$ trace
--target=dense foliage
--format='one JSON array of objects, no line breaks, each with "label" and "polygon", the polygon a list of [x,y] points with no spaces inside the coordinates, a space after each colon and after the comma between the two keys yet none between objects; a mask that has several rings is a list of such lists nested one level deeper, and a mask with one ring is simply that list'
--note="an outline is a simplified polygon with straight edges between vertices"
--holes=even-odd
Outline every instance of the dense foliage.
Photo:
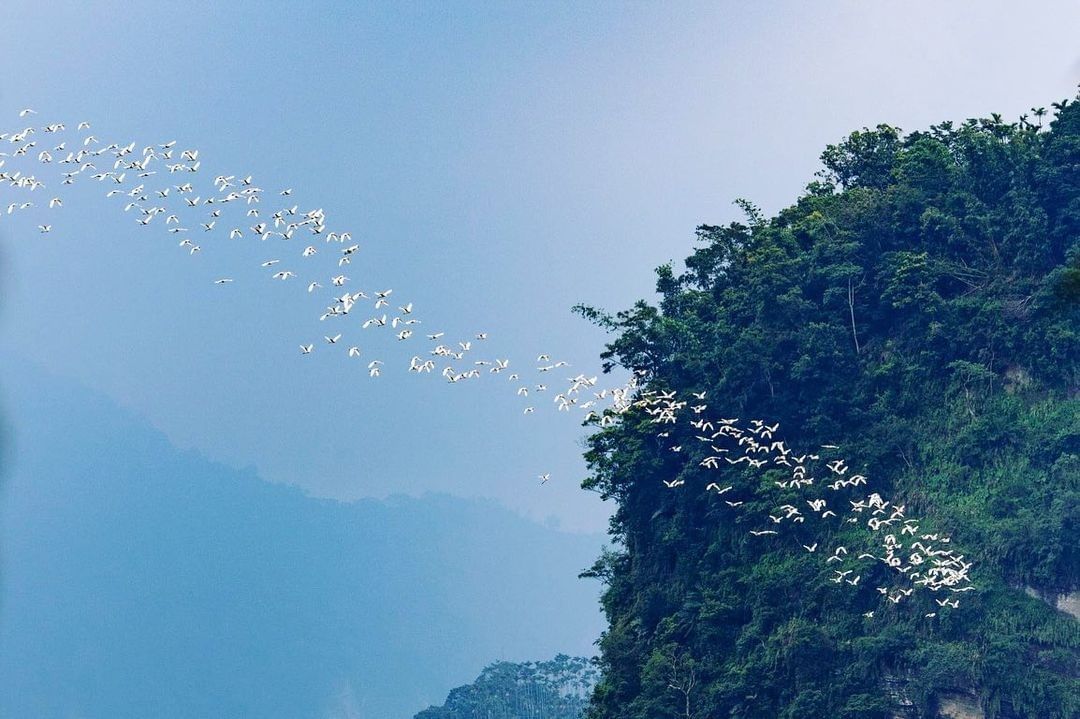
[{"label": "dense foliage", "polygon": [[591,660],[560,654],[550,661],[521,663],[497,662],[486,667],[474,683],[453,689],[442,707],[430,707],[416,715],[415,719],[580,719],[583,715],[596,680],[596,669]]},{"label": "dense foliage", "polygon": [[[932,598],[886,607],[872,586],[842,587],[827,581],[828,568],[793,542],[750,542],[743,517],[710,492],[692,457],[661,450],[654,425],[634,411],[590,438],[588,486],[618,503],[610,530],[617,544],[588,573],[607,582],[603,603],[610,624],[601,641],[603,675],[589,709],[592,719],[933,717],[950,694],[970,697],[990,717],[1072,719],[1080,715],[1080,633],[1077,620],[1038,599],[1077,590],[1080,578],[1080,102],[1056,103],[1052,121],[1042,109],[1014,124],[995,116],[906,134],[887,124],[857,132],[823,153],[824,169],[794,205],[769,218],[744,201],[748,222],[697,228],[700,245],[679,273],[669,265],[658,269],[659,304],[640,303],[615,315],[584,307],[580,312],[614,332],[606,362],[642,373],[650,388],[708,392],[711,409],[725,416],[777,419],[789,447],[841,444],[849,464],[931,526],[946,532],[975,565],[963,608],[931,618]],[[860,545],[868,529],[843,523],[817,538],[826,545]],[[785,490],[762,481],[761,496],[743,508],[761,514],[786,501]],[[675,491],[661,483],[675,475],[691,480]]]}]

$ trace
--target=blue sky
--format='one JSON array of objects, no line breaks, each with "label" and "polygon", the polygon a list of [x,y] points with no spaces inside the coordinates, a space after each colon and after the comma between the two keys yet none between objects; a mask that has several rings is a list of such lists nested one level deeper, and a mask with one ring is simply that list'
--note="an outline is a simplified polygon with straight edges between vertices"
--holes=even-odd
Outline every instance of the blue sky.
[{"label": "blue sky", "polygon": [[[732,199],[745,196],[771,212],[793,200],[818,167],[820,150],[853,129],[885,121],[908,129],[998,111],[1009,117],[1074,94],[1080,75],[1076,3],[913,3],[623,4],[303,3],[39,3],[5,3],[5,42],[0,45],[0,133],[19,126],[18,109],[33,106],[43,121],[92,121],[96,134],[147,144],[171,140],[203,150],[203,174],[252,174],[267,188],[293,187],[302,206],[319,206],[362,241],[365,276],[413,301],[430,327],[461,333],[488,331],[493,353],[525,359],[550,351],[585,372],[595,367],[603,336],[568,312],[577,301],[618,309],[651,292],[653,266],[688,255],[695,225],[736,219]],[[295,345],[322,334],[296,293],[255,275],[222,291],[209,281],[265,259],[251,244],[190,259],[159,233],[149,238],[92,186],[73,191],[48,237],[35,233],[36,218],[0,218],[3,265],[0,335],[7,349],[114,399],[156,426],[177,446],[322,496],[348,498],[432,491],[493,498],[516,511],[572,529],[601,529],[607,508],[576,488],[583,472],[577,424],[550,411],[522,419],[518,399],[503,386],[453,387],[396,373],[374,382],[332,357],[300,358]],[[554,476],[543,488],[534,479],[541,470]]]}]

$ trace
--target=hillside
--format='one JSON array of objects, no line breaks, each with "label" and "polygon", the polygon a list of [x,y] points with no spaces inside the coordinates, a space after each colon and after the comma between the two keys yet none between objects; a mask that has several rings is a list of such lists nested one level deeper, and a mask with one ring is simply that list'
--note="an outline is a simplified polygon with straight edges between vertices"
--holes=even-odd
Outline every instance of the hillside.
[{"label": "hillside", "polygon": [[516,663],[510,662],[495,662],[485,668],[473,683],[452,689],[443,705],[430,707],[417,714],[413,719],[581,719],[588,704],[588,700],[596,680],[596,671],[592,661],[585,658],[559,655],[548,661]]},{"label": "hillside", "polygon": [[[875,591],[872,576],[857,587],[837,586],[820,560],[793,542],[750,542],[742,518],[793,501],[794,493],[766,481],[741,515],[709,492],[695,454],[668,452],[640,410],[592,436],[587,485],[618,505],[610,533],[623,549],[603,556],[590,573],[606,581],[603,604],[610,624],[601,642],[603,675],[589,715],[594,719],[720,718],[872,719],[944,716],[1073,719],[1080,714],[1080,629],[1066,599],[1080,581],[1080,102],[1067,102],[1010,124],[996,116],[907,133],[886,124],[854,133],[822,154],[824,169],[795,204],[769,218],[745,201],[746,222],[697,228],[698,246],[681,270],[659,268],[657,305],[641,302],[617,315],[582,307],[582,313],[613,332],[606,361],[641,373],[650,389],[708,393],[711,408],[725,416],[780,421],[779,437],[796,449],[840,444],[852,468],[936,530],[946,532],[971,564],[975,587],[959,610],[939,611],[930,598],[893,606]],[[845,523],[801,540],[828,548],[869,546],[865,526]],[[688,481],[675,492],[662,483],[675,475]],[[694,438],[672,431],[671,443],[691,446]]]},{"label": "hillside", "polygon": [[0,717],[84,717],[88,719],[224,717],[407,717],[445,696],[448,689],[471,679],[494,658],[518,659],[569,651],[589,653],[601,627],[595,583],[575,579],[601,545],[598,537],[559,533],[525,520],[490,502],[435,496],[346,503],[314,499],[293,488],[272,485],[171,446],[161,434],[100,396],[9,359],[3,361],[4,419],[14,434],[8,437],[2,498],[2,580],[0,595]]}]

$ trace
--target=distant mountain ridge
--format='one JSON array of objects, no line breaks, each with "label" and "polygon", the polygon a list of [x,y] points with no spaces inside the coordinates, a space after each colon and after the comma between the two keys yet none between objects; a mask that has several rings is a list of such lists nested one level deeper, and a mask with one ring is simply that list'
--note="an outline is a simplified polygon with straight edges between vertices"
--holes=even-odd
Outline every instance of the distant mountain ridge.
[{"label": "distant mountain ridge", "polygon": [[406,717],[439,699],[497,657],[517,659],[565,651],[588,652],[602,625],[596,603],[597,587],[575,577],[594,558],[601,538],[556,532],[521,518],[491,502],[436,496],[342,503],[308,497],[297,489],[264,483],[252,472],[239,472],[174,448],[162,435],[100,396],[3,358],[4,420],[12,431],[5,445],[0,579],[0,717],[289,717]]},{"label": "distant mountain ridge", "polygon": [[413,719],[581,719],[584,715],[597,680],[598,671],[594,661],[587,658],[559,655],[550,660],[519,663],[495,662],[485,668],[473,683],[452,689],[443,705],[430,707],[417,714]]}]

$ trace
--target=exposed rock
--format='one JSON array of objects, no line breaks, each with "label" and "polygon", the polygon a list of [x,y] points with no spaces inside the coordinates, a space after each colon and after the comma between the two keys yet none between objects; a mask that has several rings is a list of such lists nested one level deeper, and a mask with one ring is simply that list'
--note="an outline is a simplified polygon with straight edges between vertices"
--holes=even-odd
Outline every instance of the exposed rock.
[{"label": "exposed rock", "polygon": [[1076,619],[1080,619],[1080,591],[1075,591],[1068,594],[1060,595],[1057,599],[1056,604],[1056,608],[1061,611],[1069,614]]},{"label": "exposed rock", "polygon": [[1026,585],[1023,589],[1029,596],[1039,599],[1054,608],[1060,611],[1068,614],[1074,618],[1080,619],[1080,591],[1074,591],[1070,593],[1062,594],[1046,593]]},{"label": "exposed rock", "polygon": [[942,719],[985,719],[985,715],[976,697],[962,694],[946,694],[938,698],[938,716]]},{"label": "exposed rock", "polygon": [[1023,390],[1029,387],[1032,381],[1030,374],[1021,366],[1013,364],[1007,367],[1005,371],[1005,378],[1004,387],[1007,392],[1012,393]]},{"label": "exposed rock", "polygon": [[917,707],[907,694],[908,679],[892,675],[886,675],[883,679],[883,688],[893,701],[894,707],[891,719],[915,719],[918,715]]},{"label": "exposed rock", "polygon": [[[985,714],[976,695],[965,689],[960,689],[942,694],[937,698],[937,712],[935,716],[939,719],[985,719]],[[894,703],[890,719],[915,719],[920,716],[919,710],[908,694],[909,679],[902,676],[886,675],[883,681],[883,687]]]}]

